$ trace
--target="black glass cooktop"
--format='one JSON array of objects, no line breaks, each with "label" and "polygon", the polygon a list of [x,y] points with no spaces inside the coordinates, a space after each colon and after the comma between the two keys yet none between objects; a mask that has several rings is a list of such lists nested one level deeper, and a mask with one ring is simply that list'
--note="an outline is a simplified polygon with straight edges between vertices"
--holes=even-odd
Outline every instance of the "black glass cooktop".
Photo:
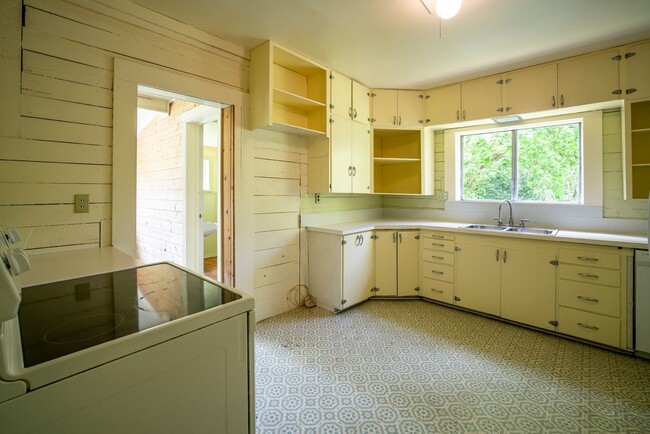
[{"label": "black glass cooktop", "polygon": [[24,288],[18,316],[20,325],[24,366],[29,367],[109,341],[185,317],[242,298],[235,293],[169,264],[155,264],[130,269]]}]

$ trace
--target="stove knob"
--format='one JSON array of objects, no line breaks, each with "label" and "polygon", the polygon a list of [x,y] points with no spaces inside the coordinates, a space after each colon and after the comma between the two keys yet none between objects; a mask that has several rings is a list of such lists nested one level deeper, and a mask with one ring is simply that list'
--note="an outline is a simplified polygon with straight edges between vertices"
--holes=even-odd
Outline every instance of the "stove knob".
[{"label": "stove knob", "polygon": [[28,258],[27,254],[21,249],[11,248],[7,253],[7,258],[11,272],[15,277],[31,269],[31,265]]}]

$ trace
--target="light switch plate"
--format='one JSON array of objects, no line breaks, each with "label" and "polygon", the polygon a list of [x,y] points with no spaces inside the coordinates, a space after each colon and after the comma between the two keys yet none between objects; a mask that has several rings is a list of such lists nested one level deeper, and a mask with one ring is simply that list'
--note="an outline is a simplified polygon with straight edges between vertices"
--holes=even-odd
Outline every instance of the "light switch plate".
[{"label": "light switch plate", "polygon": [[88,213],[89,211],[89,194],[75,194],[75,213]]}]

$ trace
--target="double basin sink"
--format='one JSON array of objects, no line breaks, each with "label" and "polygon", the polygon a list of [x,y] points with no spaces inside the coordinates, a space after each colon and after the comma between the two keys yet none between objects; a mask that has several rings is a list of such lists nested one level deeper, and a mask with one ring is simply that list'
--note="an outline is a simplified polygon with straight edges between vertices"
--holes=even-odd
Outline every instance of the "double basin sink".
[{"label": "double basin sink", "polygon": [[510,232],[528,234],[542,235],[553,236],[557,234],[558,230],[545,229],[535,228],[530,228],[510,226],[484,225],[482,224],[471,224],[463,227],[463,228],[500,232]]}]

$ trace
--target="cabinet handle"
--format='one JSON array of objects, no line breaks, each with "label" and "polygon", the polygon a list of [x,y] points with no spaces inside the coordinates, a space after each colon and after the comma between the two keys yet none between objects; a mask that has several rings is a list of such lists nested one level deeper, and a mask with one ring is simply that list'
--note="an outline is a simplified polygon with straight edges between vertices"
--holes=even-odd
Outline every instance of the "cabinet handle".
[{"label": "cabinet handle", "polygon": [[356,109],[353,109],[354,113],[354,119],[356,119],[358,114]]},{"label": "cabinet handle", "polygon": [[580,257],[577,257],[578,260],[590,262],[599,262],[599,260],[598,258],[590,257],[578,256]]},{"label": "cabinet handle", "polygon": [[514,108],[510,107],[506,107],[506,112],[508,112],[512,110]]},{"label": "cabinet handle", "polygon": [[356,166],[352,166],[352,176],[356,176]]},{"label": "cabinet handle", "polygon": [[590,325],[583,323],[577,323],[578,326],[588,329],[593,330],[599,330],[599,327],[591,325]]},{"label": "cabinet handle", "polygon": [[457,121],[461,120],[460,119],[460,111],[458,110],[457,109],[456,116]]},{"label": "cabinet handle", "polygon": [[444,272],[439,271],[435,270],[431,270],[432,273],[435,274],[440,275],[444,275]]},{"label": "cabinet handle", "polygon": [[599,278],[599,276],[594,274],[588,273],[583,273],[581,272],[576,274],[578,274],[578,276],[585,278],[591,278],[595,279]]},{"label": "cabinet handle", "polygon": [[503,112],[504,110],[504,108],[502,107],[500,107],[495,110],[498,112]]},{"label": "cabinet handle", "polygon": [[444,260],[444,257],[440,256],[431,256],[432,259],[439,260]]},{"label": "cabinet handle", "polygon": [[400,125],[401,127],[402,121],[402,117],[400,116],[398,116],[399,122],[398,120],[398,125]]},{"label": "cabinet handle", "polygon": [[556,102],[554,94],[552,97],[552,108],[555,108],[556,106]]},{"label": "cabinet handle", "polygon": [[507,259],[507,252],[508,251],[504,250],[503,255],[503,263],[506,263]]},{"label": "cabinet handle", "polygon": [[436,239],[443,239],[446,237],[439,235],[432,235],[429,237]]},{"label": "cabinet handle", "polygon": [[399,244],[403,243],[402,242],[402,234],[400,233],[398,234]]},{"label": "cabinet handle", "polygon": [[352,166],[349,166],[348,169],[348,175],[351,176],[352,176]]},{"label": "cabinet handle", "polygon": [[560,96],[560,106],[563,107],[564,105],[564,97],[562,93]]},{"label": "cabinet handle", "polygon": [[629,52],[627,53],[623,56],[627,59],[636,55],[636,53],[634,52]]},{"label": "cabinet handle", "polygon": [[397,235],[394,231],[392,235],[393,239],[393,243],[396,243],[396,235]]},{"label": "cabinet handle", "polygon": [[498,262],[500,257],[500,253],[499,249],[496,249],[496,261]]},{"label": "cabinet handle", "polygon": [[431,243],[432,246],[440,247],[444,247],[445,245],[441,243]]},{"label": "cabinet handle", "polygon": [[364,243],[364,239],[363,235],[359,235],[360,239],[360,245],[363,245]]},{"label": "cabinet handle", "polygon": [[584,301],[591,302],[599,302],[599,299],[587,297],[582,296],[578,295],[580,296],[577,296],[577,299]]},{"label": "cabinet handle", "polygon": [[393,124],[396,125],[397,125],[397,116],[394,116],[394,119]]},{"label": "cabinet handle", "polygon": [[620,95],[624,92],[620,89],[616,89],[611,92],[614,95]]},{"label": "cabinet handle", "polygon": [[463,110],[462,113],[462,120],[465,120],[466,116],[465,110]]},{"label": "cabinet handle", "polygon": [[435,293],[440,293],[441,295],[444,291],[432,288],[431,287],[431,291]]},{"label": "cabinet handle", "polygon": [[635,88],[630,88],[625,90],[626,94],[631,94],[636,92],[638,90]]},{"label": "cabinet handle", "polygon": [[353,107],[349,107],[348,112],[349,118],[352,119],[353,119],[352,108]]}]

